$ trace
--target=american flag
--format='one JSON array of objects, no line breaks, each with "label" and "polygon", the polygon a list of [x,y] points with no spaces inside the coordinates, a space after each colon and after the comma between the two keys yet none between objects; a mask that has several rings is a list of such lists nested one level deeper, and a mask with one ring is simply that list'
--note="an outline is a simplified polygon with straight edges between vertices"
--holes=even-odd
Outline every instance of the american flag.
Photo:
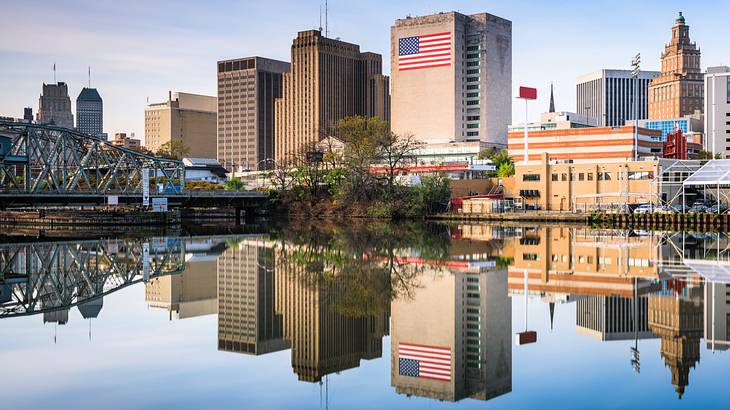
[{"label": "american flag", "polygon": [[405,343],[399,343],[398,347],[399,369],[399,375],[446,381],[451,381],[451,349],[447,348]]},{"label": "american flag", "polygon": [[398,68],[400,71],[447,66],[451,65],[451,32],[442,32],[417,36],[400,38],[399,41],[399,49]]}]

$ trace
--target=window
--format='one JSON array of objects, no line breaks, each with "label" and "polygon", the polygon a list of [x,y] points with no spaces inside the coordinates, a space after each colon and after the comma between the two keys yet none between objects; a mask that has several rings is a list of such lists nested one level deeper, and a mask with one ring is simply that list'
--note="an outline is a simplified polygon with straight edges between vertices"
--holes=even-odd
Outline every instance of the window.
[{"label": "window", "polygon": [[583,173],[579,173],[578,176],[578,180],[580,181],[584,181],[585,177],[585,174]]},{"label": "window", "polygon": [[479,74],[480,69],[468,69],[467,71],[466,69],[466,74]]},{"label": "window", "polygon": [[466,94],[467,98],[470,98],[479,97],[479,92],[471,92]]},{"label": "window", "polygon": [[612,179],[611,177],[611,173],[609,172],[598,172],[597,174],[599,182],[600,181],[604,180],[608,181]]},{"label": "window", "polygon": [[551,181],[556,182],[554,181],[558,181],[558,174],[552,174],[551,177]]},{"label": "window", "polygon": [[589,181],[593,181],[593,173],[589,172],[588,174],[587,172],[587,180]]},{"label": "window", "polygon": [[477,84],[473,84],[471,85],[467,85],[466,88],[468,90],[477,90],[479,89],[479,85]]},{"label": "window", "polygon": [[480,116],[478,115],[471,115],[473,116],[468,116],[466,117],[468,121],[475,121],[480,120]]},{"label": "window", "polygon": [[466,64],[467,67],[479,66],[479,62],[478,60],[476,61],[468,61]]},{"label": "window", "polygon": [[478,51],[479,49],[479,45],[473,45],[471,46],[467,46],[466,49],[468,51]]},{"label": "window", "polygon": [[471,54],[467,54],[466,57],[468,59],[474,58],[478,58],[479,56],[479,54],[477,53],[473,53]]},{"label": "window", "polygon": [[629,171],[628,174],[628,179],[631,180],[642,180],[653,179],[653,172],[645,171]]},{"label": "window", "polygon": [[523,174],[523,181],[540,181],[540,174]]},{"label": "window", "polygon": [[538,254],[534,253],[523,253],[523,260],[530,261],[539,261],[539,258]]},{"label": "window", "polygon": [[479,104],[479,100],[469,100],[468,102],[467,100],[467,105],[477,105]]},{"label": "window", "polygon": [[561,176],[561,181],[567,181],[567,175],[566,173],[562,173]]},{"label": "window", "polygon": [[466,128],[471,129],[480,127],[479,126],[479,124],[477,123],[470,123],[466,125]]},{"label": "window", "polygon": [[475,136],[479,136],[479,132],[477,131],[472,131],[465,133],[470,137]]},{"label": "window", "polygon": [[469,82],[476,82],[480,79],[477,77],[467,77],[466,81]]}]

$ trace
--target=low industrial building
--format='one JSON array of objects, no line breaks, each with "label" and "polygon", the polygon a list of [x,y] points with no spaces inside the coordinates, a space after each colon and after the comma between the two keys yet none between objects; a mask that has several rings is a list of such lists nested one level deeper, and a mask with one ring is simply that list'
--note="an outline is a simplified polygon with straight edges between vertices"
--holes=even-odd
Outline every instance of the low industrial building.
[{"label": "low industrial building", "polygon": [[216,160],[207,158],[184,158],[183,163],[185,167],[185,177],[186,181],[202,181],[220,184],[225,183],[227,170]]}]

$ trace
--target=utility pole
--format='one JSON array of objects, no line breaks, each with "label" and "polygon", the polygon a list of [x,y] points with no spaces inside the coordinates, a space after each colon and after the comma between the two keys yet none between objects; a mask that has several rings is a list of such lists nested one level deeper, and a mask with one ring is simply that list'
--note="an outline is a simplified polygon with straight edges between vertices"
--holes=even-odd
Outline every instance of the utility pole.
[{"label": "utility pole", "polygon": [[638,161],[638,100],[637,102],[638,94],[638,78],[640,71],[640,53],[637,53],[633,60],[631,65],[632,67],[631,76],[634,81],[633,100],[634,131],[634,161]]}]

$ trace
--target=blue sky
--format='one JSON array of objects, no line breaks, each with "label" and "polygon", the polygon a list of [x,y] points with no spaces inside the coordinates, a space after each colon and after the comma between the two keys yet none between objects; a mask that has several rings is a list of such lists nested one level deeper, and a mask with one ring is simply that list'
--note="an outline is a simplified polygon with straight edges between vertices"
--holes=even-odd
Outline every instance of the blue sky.
[{"label": "blue sky", "polygon": [[[314,0],[256,1],[104,1],[100,0],[38,1],[0,0],[4,18],[0,28],[0,115],[22,116],[23,106],[31,106],[36,112],[42,83],[53,81],[52,65],[56,63],[58,80],[68,82],[73,101],[87,81],[87,66],[92,65],[92,86],[99,89],[105,104],[105,132],[143,132],[143,112],[146,101],[163,101],[168,90],[216,95],[215,62],[220,59],[257,55],[288,60],[291,42],[297,31],[318,27],[320,1]],[[384,72],[389,73],[389,28],[396,18],[454,10],[465,13],[488,12],[513,21],[513,83],[539,87],[540,98],[530,111],[533,117],[546,109],[550,81],[554,82],[557,109],[575,111],[575,77],[600,68],[623,68],[629,66],[632,55],[641,51],[644,69],[659,69],[659,55],[670,36],[670,29],[679,10],[683,11],[691,28],[690,37],[702,48],[702,67],[730,64],[730,50],[726,43],[730,2],[694,1],[402,1],[350,2],[331,0],[329,4],[329,28],[331,36],[359,44],[363,50],[381,53],[386,58]],[[514,102],[515,121],[521,119],[522,107]]]}]

